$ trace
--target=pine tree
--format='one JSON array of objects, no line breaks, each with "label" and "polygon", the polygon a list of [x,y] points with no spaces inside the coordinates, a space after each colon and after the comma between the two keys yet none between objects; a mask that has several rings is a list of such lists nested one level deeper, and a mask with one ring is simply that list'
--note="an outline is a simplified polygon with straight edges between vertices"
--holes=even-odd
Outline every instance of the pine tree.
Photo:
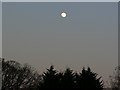
[{"label": "pine tree", "polygon": [[103,80],[102,82],[101,77],[97,78],[97,74],[91,71],[91,70],[88,66],[88,68],[86,71],[84,67],[82,70],[82,73],[76,75],[76,80],[77,88],[79,88],[81,90],[88,90],[86,89],[90,90],[89,89],[93,90],[91,89],[96,90],[103,90]]},{"label": "pine tree", "polygon": [[46,70],[48,71],[44,72],[44,74],[42,76],[43,80],[42,80],[40,88],[43,89],[55,89],[60,87],[58,87],[59,81],[58,74],[56,70],[54,70],[54,66],[50,66],[50,68]]},{"label": "pine tree", "polygon": [[69,68],[67,68],[63,74],[61,80],[61,88],[64,89],[71,89],[75,88],[75,74],[72,72],[74,71]]}]

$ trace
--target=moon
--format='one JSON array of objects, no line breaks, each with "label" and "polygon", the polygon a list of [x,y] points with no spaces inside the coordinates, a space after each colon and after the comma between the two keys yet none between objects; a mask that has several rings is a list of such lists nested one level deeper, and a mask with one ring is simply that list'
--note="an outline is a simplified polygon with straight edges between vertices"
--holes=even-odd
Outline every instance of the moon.
[{"label": "moon", "polygon": [[64,12],[62,12],[61,15],[62,17],[66,17],[68,15]]}]

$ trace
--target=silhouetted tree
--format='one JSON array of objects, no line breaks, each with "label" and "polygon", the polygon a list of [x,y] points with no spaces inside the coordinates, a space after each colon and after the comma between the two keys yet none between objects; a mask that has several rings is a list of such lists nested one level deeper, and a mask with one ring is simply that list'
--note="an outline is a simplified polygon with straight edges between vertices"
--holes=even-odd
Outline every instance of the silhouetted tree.
[{"label": "silhouetted tree", "polygon": [[41,75],[40,75],[30,66],[26,64],[22,65],[19,63],[15,61],[5,61],[3,58],[2,63],[2,90],[39,90],[58,89],[65,90],[63,89],[82,90],[102,90],[103,88],[103,80],[102,82],[101,77],[97,78],[97,74],[91,71],[91,70],[88,66],[88,68],[86,71],[84,67],[81,73],[75,73],[69,68],[68,68],[63,72],[58,72],[58,71],[54,69],[54,66],[50,66],[50,68],[45,72]]},{"label": "silhouetted tree", "polygon": [[86,71],[84,67],[82,70],[82,73],[78,74],[76,74],[76,80],[77,88],[79,88],[81,90],[89,90],[87,89],[94,90],[103,90],[103,81],[99,80],[102,78],[100,77],[101,78],[97,78],[97,74],[91,71],[91,70],[88,66],[88,68]]},{"label": "silhouetted tree", "polygon": [[2,63],[2,90],[32,90],[33,88],[33,90],[37,87],[35,87],[37,84],[37,80],[39,76],[30,66],[26,64],[22,66],[21,64],[15,61],[5,61],[3,58]]},{"label": "silhouetted tree", "polygon": [[54,71],[54,66],[50,66],[49,70],[48,68],[46,72],[44,72],[44,74],[42,76],[42,81],[40,85],[40,89],[55,89],[59,88],[59,78],[60,80],[59,75],[55,69]]},{"label": "silhouetted tree", "polygon": [[74,71],[69,68],[67,68],[64,73],[63,73],[61,78],[60,81],[61,85],[60,83],[62,89],[74,89],[75,87],[75,73],[73,72]]},{"label": "silhouetted tree", "polygon": [[113,90],[120,90],[120,66],[119,66],[115,68],[115,71],[113,76],[110,76],[110,88]]}]

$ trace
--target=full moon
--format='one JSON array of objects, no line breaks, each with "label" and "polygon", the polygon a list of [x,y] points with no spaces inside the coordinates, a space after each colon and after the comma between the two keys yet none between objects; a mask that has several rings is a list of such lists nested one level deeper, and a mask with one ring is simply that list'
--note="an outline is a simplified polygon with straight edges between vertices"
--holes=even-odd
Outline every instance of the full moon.
[{"label": "full moon", "polygon": [[62,17],[66,17],[68,15],[64,12],[62,12],[61,15]]}]

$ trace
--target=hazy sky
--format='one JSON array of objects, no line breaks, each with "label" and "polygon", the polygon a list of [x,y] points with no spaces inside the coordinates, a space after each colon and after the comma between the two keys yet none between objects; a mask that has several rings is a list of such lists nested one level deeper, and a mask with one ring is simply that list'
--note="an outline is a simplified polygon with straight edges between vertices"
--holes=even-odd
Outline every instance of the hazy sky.
[{"label": "hazy sky", "polygon": [[[3,57],[7,59],[11,59],[19,61],[21,63],[28,63],[33,66],[39,70],[43,71],[51,65],[55,65],[56,68],[60,69],[64,69],[67,67],[71,67],[73,70],[80,71],[83,66],[90,66],[91,68],[105,79],[112,74],[114,69],[118,64],[118,10],[117,3],[80,3],[75,3],[3,3],[2,11],[3,19],[2,23],[3,37]],[[63,11],[67,13],[67,17],[63,19],[60,15]]]}]

